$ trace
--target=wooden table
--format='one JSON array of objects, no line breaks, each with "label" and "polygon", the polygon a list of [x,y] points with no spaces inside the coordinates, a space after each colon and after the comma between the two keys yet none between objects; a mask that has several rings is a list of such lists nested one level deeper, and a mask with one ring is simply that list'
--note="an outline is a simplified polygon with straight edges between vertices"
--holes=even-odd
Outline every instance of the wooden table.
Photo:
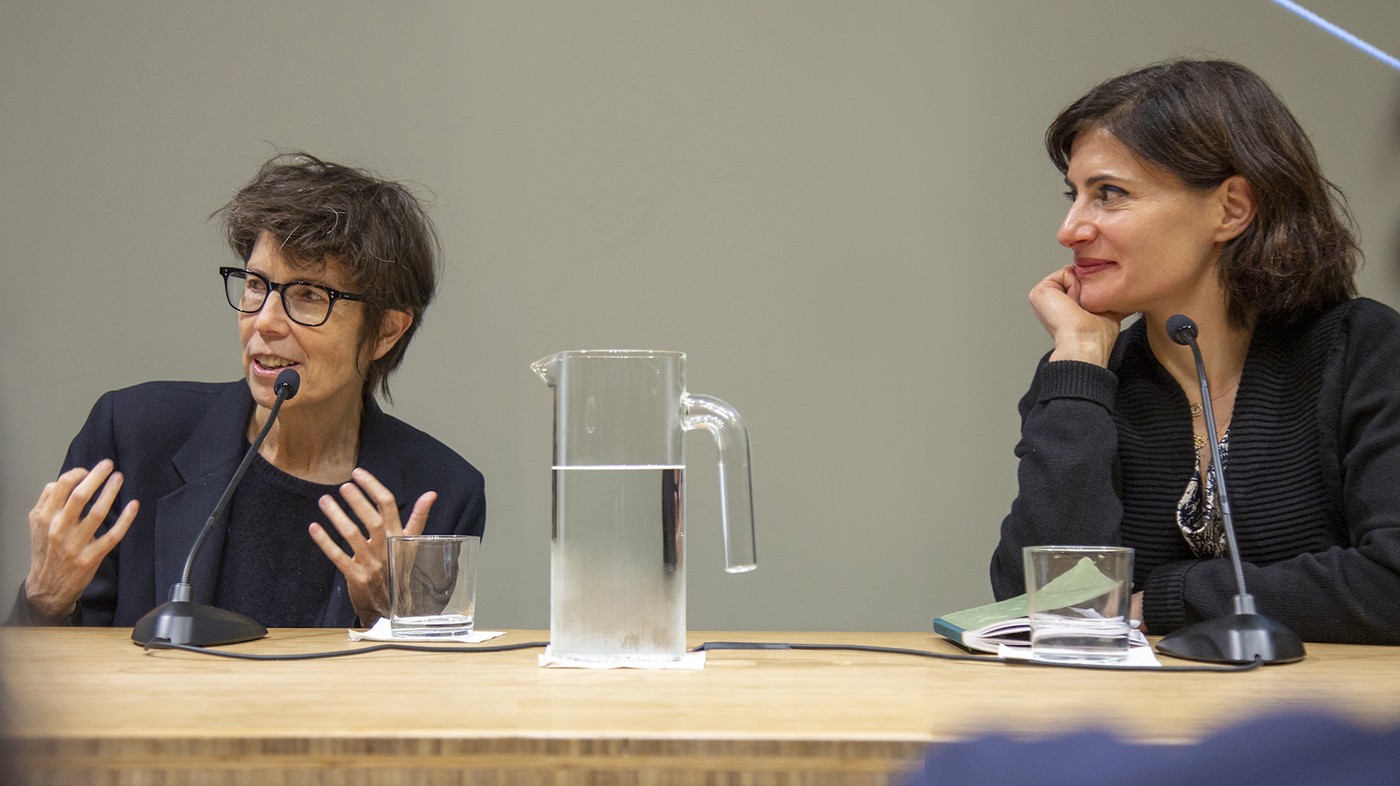
[{"label": "wooden table", "polygon": [[[902,655],[859,652],[712,651],[700,671],[593,671],[538,668],[537,650],[473,654],[389,652],[315,661],[245,662],[181,652],[146,652],[130,642],[127,629],[7,629],[0,632],[5,683],[16,711],[10,741],[32,784],[347,784],[608,783],[883,784],[916,762],[927,745],[997,728],[1039,735],[1089,725],[1105,726],[1131,739],[1166,743],[1189,741],[1228,723],[1280,708],[1324,707],[1365,723],[1400,723],[1400,648],[1310,645],[1306,661],[1243,673],[1167,673],[1113,672],[941,661]],[[748,633],[693,633],[691,643],[722,640],[812,642],[888,646],[950,652],[958,650],[930,633]],[[290,653],[355,648],[342,631],[278,629],[262,640],[226,648],[233,651]],[[513,631],[493,644],[544,640],[543,632]]]}]

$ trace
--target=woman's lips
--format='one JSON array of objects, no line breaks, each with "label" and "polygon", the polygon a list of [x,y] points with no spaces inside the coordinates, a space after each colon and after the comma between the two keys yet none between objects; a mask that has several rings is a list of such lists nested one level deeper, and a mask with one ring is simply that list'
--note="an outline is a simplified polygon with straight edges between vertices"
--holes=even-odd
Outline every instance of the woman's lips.
[{"label": "woman's lips", "polygon": [[1106,260],[1088,259],[1076,259],[1074,263],[1076,274],[1081,277],[1089,276],[1112,267],[1115,263]]},{"label": "woman's lips", "polygon": [[301,364],[281,358],[259,358],[255,357],[251,359],[255,372],[260,375],[275,376],[285,369],[298,367]]}]

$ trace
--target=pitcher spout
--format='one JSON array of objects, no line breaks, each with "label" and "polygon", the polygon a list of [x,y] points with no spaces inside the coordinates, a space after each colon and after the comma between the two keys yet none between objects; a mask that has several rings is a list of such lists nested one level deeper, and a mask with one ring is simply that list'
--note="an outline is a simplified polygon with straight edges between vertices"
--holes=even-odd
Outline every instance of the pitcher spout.
[{"label": "pitcher spout", "polygon": [[557,369],[565,353],[553,353],[530,364],[530,368],[549,386],[555,387],[558,380]]}]

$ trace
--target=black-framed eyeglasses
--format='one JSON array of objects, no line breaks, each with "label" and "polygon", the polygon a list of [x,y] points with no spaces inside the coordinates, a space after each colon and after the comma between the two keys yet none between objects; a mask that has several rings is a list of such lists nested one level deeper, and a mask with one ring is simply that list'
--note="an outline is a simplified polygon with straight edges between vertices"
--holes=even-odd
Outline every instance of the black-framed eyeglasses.
[{"label": "black-framed eyeglasses", "polygon": [[219,271],[225,282],[225,295],[230,306],[242,313],[259,313],[266,303],[270,292],[278,292],[281,296],[284,311],[290,319],[299,324],[313,327],[325,325],[337,300],[366,301],[364,296],[342,292],[319,284],[297,281],[282,283],[274,282],[256,272],[234,267],[221,267]]}]

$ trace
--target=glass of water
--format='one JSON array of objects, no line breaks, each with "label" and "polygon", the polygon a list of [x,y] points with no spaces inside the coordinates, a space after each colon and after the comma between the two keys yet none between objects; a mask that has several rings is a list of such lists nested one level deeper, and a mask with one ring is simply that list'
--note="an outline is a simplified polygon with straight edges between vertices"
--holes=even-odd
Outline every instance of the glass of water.
[{"label": "glass of water", "polygon": [[474,625],[476,566],[480,537],[457,535],[390,536],[388,543],[390,606],[390,623],[394,637],[429,638],[460,636],[472,633]]},{"label": "glass of water", "polygon": [[1055,546],[1035,546],[1022,549],[1031,629],[1032,658],[1043,661],[1105,663],[1120,662],[1127,658],[1129,649],[1129,615],[1134,551],[1125,547]]}]

